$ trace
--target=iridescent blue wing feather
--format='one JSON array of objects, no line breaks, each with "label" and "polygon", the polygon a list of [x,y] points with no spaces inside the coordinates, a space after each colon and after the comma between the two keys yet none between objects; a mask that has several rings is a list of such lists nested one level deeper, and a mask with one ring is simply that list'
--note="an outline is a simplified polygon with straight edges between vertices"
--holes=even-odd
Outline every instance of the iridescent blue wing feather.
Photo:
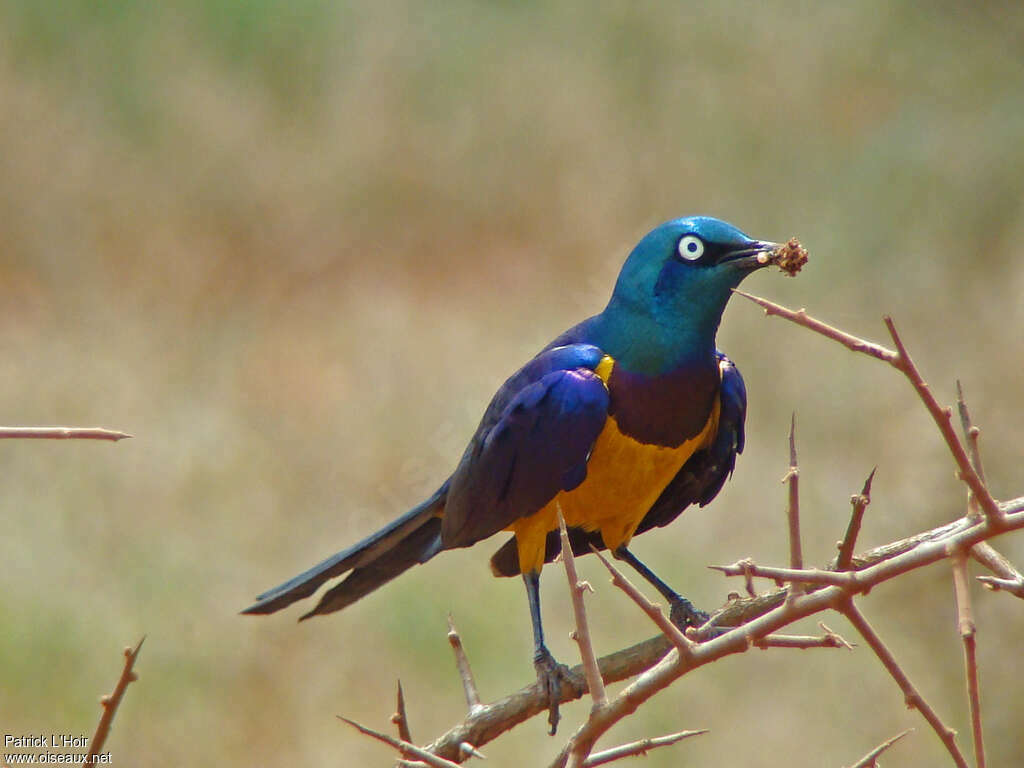
[{"label": "iridescent blue wing feather", "polygon": [[505,383],[496,395],[451,479],[442,525],[442,548],[464,547],[500,531],[518,519],[536,513],[560,491],[576,488],[585,478],[590,452],[607,419],[609,397],[605,384],[595,371],[604,354],[593,345],[574,344],[545,350]]}]

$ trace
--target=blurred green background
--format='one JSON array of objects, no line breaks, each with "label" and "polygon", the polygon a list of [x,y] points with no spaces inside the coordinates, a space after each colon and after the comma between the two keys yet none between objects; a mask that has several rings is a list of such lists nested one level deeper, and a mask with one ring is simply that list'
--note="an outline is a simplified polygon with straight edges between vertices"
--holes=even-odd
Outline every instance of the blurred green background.
[{"label": "blurred green background", "polygon": [[[761,272],[743,286],[883,342],[882,314],[891,313],[940,399],[950,403],[959,376],[983,433],[987,473],[997,497],[1023,494],[1024,290],[1024,7],[1017,3],[819,3],[477,2],[355,4],[205,0],[164,5],[98,0],[0,2],[0,424],[108,425],[136,435],[120,445],[4,441],[0,572],[0,728],[5,733],[91,733],[125,645],[148,638],[109,745],[116,765],[391,765],[392,755],[334,720],[337,712],[387,730],[396,677],[404,681],[414,738],[425,743],[462,717],[464,705],[445,636],[445,614],[453,611],[487,700],[531,681],[529,624],[521,583],[489,578],[490,543],[440,557],[340,615],[296,625],[298,610],[264,619],[236,615],[255,595],[377,527],[431,491],[453,466],[495,387],[560,330],[602,307],[627,250],[651,225],[687,213],[717,214],[762,239],[802,238],[813,260],[796,281]],[[704,568],[749,555],[764,563],[785,563],[784,488],[787,421],[797,411],[807,559],[826,563],[846,525],[849,497],[879,465],[863,548],[958,517],[965,497],[931,421],[898,374],[735,300],[718,339],[743,370],[750,393],[747,448],[733,480],[711,508],[693,510],[658,536],[638,539],[634,550],[702,606],[715,606],[740,585]],[[917,730],[890,758],[904,767],[947,764],[938,742],[863,645],[852,652],[753,652],[700,670],[654,700],[602,744],[702,726],[712,733],[650,757],[646,765],[844,766],[904,727]],[[949,569],[936,566],[874,591],[861,604],[920,688],[970,749]],[[992,765],[1022,765],[1019,670],[1024,611],[1018,600],[975,590],[986,730]],[[599,588],[589,602],[599,652],[608,652],[654,633],[588,558],[581,569]],[[535,719],[485,749],[493,765],[545,765],[588,708],[570,705],[557,741]],[[553,653],[571,661],[564,576],[550,571],[543,589]],[[1024,564],[1020,536],[998,545]],[[833,628],[856,640],[841,617],[825,617]]]}]

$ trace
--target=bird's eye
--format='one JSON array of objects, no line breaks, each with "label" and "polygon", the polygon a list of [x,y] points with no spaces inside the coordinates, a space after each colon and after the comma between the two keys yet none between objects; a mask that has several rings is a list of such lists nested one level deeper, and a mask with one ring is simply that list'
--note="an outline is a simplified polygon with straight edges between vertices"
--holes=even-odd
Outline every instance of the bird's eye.
[{"label": "bird's eye", "polygon": [[694,235],[686,235],[679,241],[678,250],[680,257],[687,261],[696,261],[704,254],[704,243],[700,238]]}]

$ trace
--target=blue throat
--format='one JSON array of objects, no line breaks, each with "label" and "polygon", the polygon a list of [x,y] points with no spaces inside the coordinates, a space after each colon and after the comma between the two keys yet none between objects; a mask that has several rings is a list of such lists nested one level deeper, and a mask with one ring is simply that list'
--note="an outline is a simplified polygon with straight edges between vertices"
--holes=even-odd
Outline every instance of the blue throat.
[{"label": "blue throat", "polygon": [[715,339],[722,311],[707,311],[697,306],[689,313],[639,311],[617,296],[613,296],[605,310],[595,318],[595,342],[616,360],[616,364],[634,373],[656,376],[684,368],[699,368],[703,366],[717,366],[715,355]]}]

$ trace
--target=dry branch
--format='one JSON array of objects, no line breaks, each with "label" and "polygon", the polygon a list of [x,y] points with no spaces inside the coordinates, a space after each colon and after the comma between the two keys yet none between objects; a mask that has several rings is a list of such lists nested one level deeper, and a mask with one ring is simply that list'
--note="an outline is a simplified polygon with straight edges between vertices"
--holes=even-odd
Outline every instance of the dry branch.
[{"label": "dry branch", "polygon": [[442,758],[428,751],[408,742],[374,730],[348,718],[338,715],[338,719],[350,725],[363,734],[389,745],[396,749],[405,757],[412,757],[436,768],[457,768],[458,764]]},{"label": "dry branch", "polygon": [[993,591],[1006,591],[1019,597],[1024,599],[1024,580],[1020,579],[1003,579],[985,576],[978,576],[978,581],[982,582],[985,586]]},{"label": "dry branch", "polygon": [[871,486],[877,467],[872,469],[864,484],[861,493],[851,496],[852,511],[851,518],[845,535],[839,546],[839,552],[836,563],[836,571],[847,571],[851,566],[852,557],[866,508],[870,503]]},{"label": "dry branch", "polygon": [[706,729],[685,731],[658,737],[645,739],[605,750],[591,755],[583,764],[583,768],[592,768],[626,758],[639,755],[644,756],[653,749],[660,747],[673,745],[684,739],[708,733]]},{"label": "dry branch", "polygon": [[[789,447],[790,463],[789,468],[782,481],[788,485],[787,521],[789,533],[790,555],[790,568],[797,570],[803,569],[803,561],[800,531],[799,504],[799,473],[795,437],[795,412],[791,418],[791,424],[789,434]],[[793,593],[800,590],[794,589]]]},{"label": "dry branch", "polygon": [[979,679],[976,648],[976,627],[971,606],[967,566],[967,557],[965,552],[959,551],[952,555],[952,567],[954,590],[958,619],[958,629],[963,643],[965,674],[975,756],[975,768],[985,768],[986,762],[983,742]]},{"label": "dry branch", "polygon": [[397,683],[396,704],[396,711],[391,718],[391,722],[396,725],[400,739],[407,742],[411,742],[412,738],[407,716],[404,695],[400,679]]},{"label": "dry branch", "polygon": [[481,703],[478,691],[469,661],[454,623],[453,616],[448,614],[448,625],[449,629],[447,637],[455,655],[456,665],[462,682],[468,709],[470,714],[480,707]]},{"label": "dry branch", "polygon": [[583,598],[584,592],[592,589],[588,583],[580,581],[575,566],[575,558],[569,539],[565,521],[559,505],[557,511],[561,542],[561,553],[564,567],[568,582],[573,609],[576,628],[572,635],[579,647],[588,690],[590,691],[593,702],[592,707],[594,711],[599,710],[607,704],[607,696],[591,638]]},{"label": "dry branch", "polygon": [[892,319],[886,315],[883,319],[897,350],[893,351],[846,333],[810,316],[802,309],[793,311],[765,299],[734,289],[734,292],[762,306],[768,316],[777,315],[834,340],[855,351],[870,355],[888,363],[904,374],[918,393],[947,444],[957,465],[960,478],[965,482],[978,500],[984,514],[991,518],[994,525],[999,526],[999,507],[982,480],[971,465],[966,453],[951,424],[951,410],[938,404],[905,347]]},{"label": "dry branch", "polygon": [[918,710],[940,738],[958,768],[968,768],[967,762],[955,741],[956,733],[953,729],[943,723],[936,713],[911,682],[900,665],[864,616],[854,605],[852,600],[848,600],[843,604],[837,607],[855,627],[871,648],[902,691],[907,706]]},{"label": "dry branch", "polygon": [[116,441],[132,437],[129,433],[101,428],[44,427],[0,427],[0,439],[84,439]]},{"label": "dry branch", "polygon": [[877,760],[880,755],[894,744],[912,732],[914,729],[907,729],[901,733],[887,740],[871,751],[849,768],[875,768],[878,764]]},{"label": "dry branch", "polygon": [[650,601],[606,558],[594,547],[594,552],[601,562],[609,571],[612,576],[611,583],[620,589],[641,608],[677,649],[684,653],[689,653],[695,643],[685,636],[683,632],[671,622],[665,614],[661,606]]},{"label": "dry branch", "polygon": [[104,710],[90,743],[90,747],[85,760],[85,764],[91,764],[92,760],[102,751],[118,708],[129,684],[137,680],[138,676],[134,673],[133,668],[145,638],[143,637],[134,648],[128,647],[124,649],[124,666],[112,693],[101,698],[101,705]]}]

